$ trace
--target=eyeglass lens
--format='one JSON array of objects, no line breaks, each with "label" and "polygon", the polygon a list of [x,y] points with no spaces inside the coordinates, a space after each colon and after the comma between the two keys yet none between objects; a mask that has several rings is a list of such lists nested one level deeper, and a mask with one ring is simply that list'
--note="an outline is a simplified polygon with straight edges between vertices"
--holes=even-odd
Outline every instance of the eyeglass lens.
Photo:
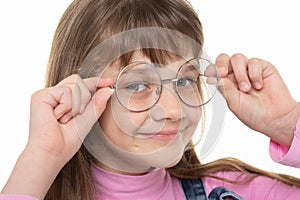
[{"label": "eyeglass lens", "polygon": [[[117,98],[121,105],[129,110],[137,112],[145,111],[155,105],[159,98],[162,90],[162,83],[169,81],[167,80],[162,80],[156,68],[155,64],[151,63],[143,62],[138,61],[127,65],[120,73],[117,79],[116,88],[116,92]],[[180,67],[177,73],[176,79],[171,79],[174,84],[174,88],[182,102],[190,106],[194,107],[203,105],[210,101],[216,90],[216,86],[218,82],[218,79],[215,67],[207,60],[199,58],[195,58],[187,62]]]}]

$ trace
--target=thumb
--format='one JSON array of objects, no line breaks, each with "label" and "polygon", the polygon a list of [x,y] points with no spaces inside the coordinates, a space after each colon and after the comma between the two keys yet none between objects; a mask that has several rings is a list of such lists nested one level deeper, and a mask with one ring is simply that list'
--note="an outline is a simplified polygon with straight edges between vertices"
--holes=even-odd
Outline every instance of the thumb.
[{"label": "thumb", "polygon": [[95,113],[96,121],[100,117],[106,107],[107,102],[108,100],[114,92],[114,90],[108,87],[104,88],[102,88],[97,91],[94,95],[93,99],[92,100]]},{"label": "thumb", "polygon": [[114,91],[114,90],[111,89],[107,87],[106,88],[102,88],[97,91],[94,95],[91,100],[86,107],[85,111],[83,113],[78,115],[74,118],[77,131],[81,139],[83,140],[92,128],[95,123],[96,122],[97,122],[99,118],[105,109],[107,104],[108,99],[110,98]]}]

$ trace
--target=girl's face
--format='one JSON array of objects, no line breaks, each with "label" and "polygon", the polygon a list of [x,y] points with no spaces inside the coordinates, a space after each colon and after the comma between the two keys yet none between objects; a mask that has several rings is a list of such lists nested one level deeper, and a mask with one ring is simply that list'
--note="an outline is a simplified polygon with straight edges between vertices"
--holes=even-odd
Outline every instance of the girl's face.
[{"label": "girl's face", "polygon": [[[147,169],[154,168],[169,167],[175,165],[181,158],[185,148],[190,141],[200,119],[201,113],[201,107],[192,107],[185,104],[181,101],[173,87],[173,83],[164,83],[161,92],[160,97],[155,105],[146,111],[138,112],[130,111],[121,105],[114,94],[108,103],[106,109],[100,118],[99,123],[107,140],[111,144],[106,147],[114,150],[107,149],[107,153],[114,152],[110,155],[111,159],[115,156],[122,159],[126,159],[136,165],[140,165]],[[176,59],[162,67],[156,68],[162,80],[175,78],[178,70],[185,60],[181,59]],[[131,61],[144,61],[149,62],[151,61],[140,53],[134,53]],[[105,76],[116,78],[119,71],[114,68],[110,68],[105,72]],[[114,167],[104,161],[98,160],[107,167]],[[140,173],[142,170],[137,169]],[[123,171],[129,171],[125,169]]]}]

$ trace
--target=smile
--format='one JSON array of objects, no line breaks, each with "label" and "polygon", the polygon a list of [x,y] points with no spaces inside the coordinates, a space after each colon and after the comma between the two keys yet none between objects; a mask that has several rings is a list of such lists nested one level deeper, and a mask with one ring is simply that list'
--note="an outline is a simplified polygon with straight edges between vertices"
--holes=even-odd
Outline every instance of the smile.
[{"label": "smile", "polygon": [[141,136],[140,137],[156,140],[167,142],[169,142],[175,139],[181,132],[182,131],[175,130],[173,131],[161,131],[157,133],[138,133],[137,135]]}]

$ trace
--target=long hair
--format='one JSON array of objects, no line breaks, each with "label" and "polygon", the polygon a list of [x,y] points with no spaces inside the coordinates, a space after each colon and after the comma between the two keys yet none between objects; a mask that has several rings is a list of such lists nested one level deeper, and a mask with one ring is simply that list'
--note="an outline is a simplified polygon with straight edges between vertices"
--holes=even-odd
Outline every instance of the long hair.
[{"label": "long hair", "polygon": [[[203,37],[202,26],[196,13],[188,1],[184,0],[86,0],[74,0],[64,13],[59,23],[54,36],[49,60],[46,78],[46,87],[51,87],[72,74],[78,73],[79,67],[91,51],[99,44],[109,37],[118,33],[136,28],[145,27],[161,27],[177,31],[192,38],[201,46],[203,46]],[[69,200],[94,199],[95,192],[94,181],[90,169],[90,165],[93,159],[83,145],[69,162],[63,167],[50,188],[45,199],[60,199]],[[300,186],[299,179],[284,175],[281,175],[263,171],[235,159],[222,159],[206,164],[202,165],[192,147],[185,152],[180,162],[175,166],[168,169],[171,175],[181,178],[196,178],[208,176],[215,172],[223,170],[238,171],[251,175],[251,177],[262,175],[280,180],[288,184]],[[153,61],[164,63],[169,56],[168,52],[148,49],[142,49],[143,54],[148,57]],[[125,65],[130,59],[130,53],[120,57],[120,62]]]}]

